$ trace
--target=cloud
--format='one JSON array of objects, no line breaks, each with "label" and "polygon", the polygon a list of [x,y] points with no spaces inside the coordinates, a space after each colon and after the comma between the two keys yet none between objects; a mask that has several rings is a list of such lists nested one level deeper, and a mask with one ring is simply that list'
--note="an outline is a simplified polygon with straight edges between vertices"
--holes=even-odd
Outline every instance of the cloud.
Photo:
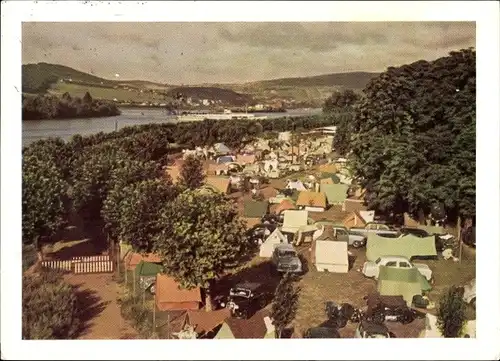
[{"label": "cloud", "polygon": [[475,23],[455,22],[385,22],[221,23],[124,23],[115,23],[23,23],[23,63],[44,61],[63,64],[84,71],[94,70],[97,76],[110,77],[119,72],[123,78],[143,79],[171,83],[240,82],[271,78],[305,76],[347,71],[384,71],[387,67],[406,64],[422,59],[430,60],[447,55],[448,51],[475,46]]}]

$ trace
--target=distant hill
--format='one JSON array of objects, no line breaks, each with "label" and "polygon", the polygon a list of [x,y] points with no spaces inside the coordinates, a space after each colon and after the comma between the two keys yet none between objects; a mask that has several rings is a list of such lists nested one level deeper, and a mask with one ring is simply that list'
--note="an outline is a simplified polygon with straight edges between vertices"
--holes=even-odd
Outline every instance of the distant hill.
[{"label": "distant hill", "polygon": [[252,97],[246,94],[241,94],[229,89],[225,89],[216,87],[185,87],[177,87],[170,89],[167,93],[168,96],[175,97],[180,94],[185,98],[190,98],[205,99],[215,101],[219,101],[219,100],[223,103],[231,104],[237,106],[242,106],[252,101]]},{"label": "distant hill", "polygon": [[296,86],[305,87],[321,87],[326,86],[350,88],[351,89],[363,89],[372,78],[378,76],[378,73],[362,72],[350,72],[346,73],[337,73],[314,76],[307,77],[285,78],[270,80],[259,81],[250,83],[247,85],[251,85],[265,87],[276,86],[281,87],[285,86],[290,87]]},{"label": "distant hill", "polygon": [[113,87],[117,85],[126,85],[140,89],[163,89],[167,86],[164,84],[141,80],[111,80],[92,75],[63,65],[55,64],[51,64],[42,62],[35,64],[26,64],[22,66],[22,84],[23,92],[28,93],[44,93],[49,89],[51,85],[62,79],[67,80],[71,79],[73,83],[82,83],[88,85],[92,85],[104,87]]},{"label": "distant hill", "polygon": [[99,84],[103,83],[103,85],[114,86],[115,82],[102,78],[83,72],[74,69],[63,65],[44,63],[35,64],[26,64],[22,66],[22,86],[23,92],[30,93],[43,93],[54,83],[61,79],[70,79],[76,81],[94,84]]}]

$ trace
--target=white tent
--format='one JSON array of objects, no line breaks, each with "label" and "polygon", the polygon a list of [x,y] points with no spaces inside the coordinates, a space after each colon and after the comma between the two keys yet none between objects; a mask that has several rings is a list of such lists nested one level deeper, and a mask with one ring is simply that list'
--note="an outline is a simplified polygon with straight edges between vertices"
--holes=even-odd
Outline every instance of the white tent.
[{"label": "white tent", "polygon": [[283,213],[284,217],[283,225],[281,231],[289,233],[297,233],[302,226],[306,226],[308,222],[308,210],[286,210]]},{"label": "white tent", "polygon": [[271,257],[274,249],[274,245],[277,244],[284,243],[288,243],[287,237],[282,234],[280,230],[277,227],[267,238],[264,243],[260,246],[260,251],[259,255],[260,257],[269,258]]},{"label": "white tent", "polygon": [[314,263],[318,271],[326,271],[338,273],[347,273],[349,268],[348,255],[348,247],[347,242],[324,240],[326,241],[319,240],[315,240],[315,261]]}]

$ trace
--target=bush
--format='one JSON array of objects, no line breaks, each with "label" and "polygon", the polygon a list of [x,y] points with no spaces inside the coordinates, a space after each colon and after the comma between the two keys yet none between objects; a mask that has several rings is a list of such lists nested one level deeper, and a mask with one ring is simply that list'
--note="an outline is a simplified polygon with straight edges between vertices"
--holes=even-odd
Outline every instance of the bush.
[{"label": "bush", "polygon": [[439,301],[437,312],[437,326],[445,338],[453,338],[462,336],[462,332],[466,321],[466,304],[463,298],[463,292],[460,288],[453,286],[443,295]]},{"label": "bush", "polygon": [[146,338],[150,338],[153,334],[152,312],[143,304],[142,297],[136,297],[129,295],[119,300],[119,304],[121,305],[121,313],[124,318],[129,321],[132,325],[139,333],[142,337]]},{"label": "bush", "polygon": [[78,317],[79,312],[77,304],[77,298],[74,290],[71,286],[64,282],[60,274],[53,271],[44,271],[40,273],[28,276],[23,276],[22,331],[22,339],[70,339],[75,338],[82,322]]},{"label": "bush", "polygon": [[33,245],[29,245],[27,246],[23,246],[22,251],[22,266],[23,272],[25,271],[35,264],[37,260],[37,251],[35,246]]}]

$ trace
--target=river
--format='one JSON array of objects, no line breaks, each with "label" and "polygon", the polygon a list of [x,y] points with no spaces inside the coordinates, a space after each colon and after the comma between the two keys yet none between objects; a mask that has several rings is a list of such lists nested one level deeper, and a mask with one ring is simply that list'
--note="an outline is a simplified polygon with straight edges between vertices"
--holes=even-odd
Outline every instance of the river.
[{"label": "river", "polygon": [[[114,131],[116,126],[119,129],[127,126],[140,125],[151,123],[156,123],[175,122],[175,116],[168,116],[163,109],[147,108],[121,108],[121,115],[110,117],[71,119],[43,120],[22,121],[22,145],[26,146],[37,140],[52,137],[59,137],[65,140],[69,140],[74,134],[89,135],[101,132],[110,132]],[[255,116],[266,116],[269,118],[275,118],[287,116],[304,116],[317,114],[321,113],[321,109],[310,108],[308,109],[292,109],[283,113],[255,113]]]}]

